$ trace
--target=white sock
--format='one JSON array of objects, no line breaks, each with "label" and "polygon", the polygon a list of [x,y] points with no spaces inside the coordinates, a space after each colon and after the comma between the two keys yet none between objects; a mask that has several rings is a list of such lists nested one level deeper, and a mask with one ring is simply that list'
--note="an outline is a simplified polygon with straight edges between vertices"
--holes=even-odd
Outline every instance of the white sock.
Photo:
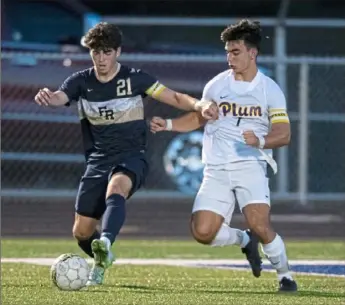
[{"label": "white sock", "polygon": [[110,240],[106,237],[103,236],[99,239],[102,240],[106,245],[108,250],[110,250],[111,246],[111,244]]},{"label": "white sock", "polygon": [[211,246],[216,247],[221,247],[229,245],[235,245],[233,244],[239,245],[244,248],[248,243],[249,241],[249,237],[245,231],[242,231],[238,229],[234,229],[223,223],[214,239],[211,244]]},{"label": "white sock", "polygon": [[281,237],[277,234],[273,241],[271,243],[262,245],[262,250],[263,252],[271,263],[273,268],[276,269],[279,281],[284,277],[285,277],[292,280],[293,279],[291,274],[289,270],[288,259],[286,253],[285,245]]}]

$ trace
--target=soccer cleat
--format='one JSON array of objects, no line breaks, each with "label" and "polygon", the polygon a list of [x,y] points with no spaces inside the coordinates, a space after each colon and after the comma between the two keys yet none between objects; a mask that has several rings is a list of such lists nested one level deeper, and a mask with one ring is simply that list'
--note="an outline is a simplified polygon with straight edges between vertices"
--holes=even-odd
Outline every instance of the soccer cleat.
[{"label": "soccer cleat", "polygon": [[102,240],[96,239],[94,241],[93,239],[91,246],[94,256],[94,263],[89,275],[89,278],[86,284],[86,286],[90,286],[99,285],[103,284],[104,278],[105,270],[111,266],[114,260],[114,256],[113,255],[108,249],[106,245]]},{"label": "soccer cleat", "polygon": [[284,277],[280,280],[279,285],[279,292],[297,292],[298,288],[297,289],[297,284],[294,280]]},{"label": "soccer cleat", "polygon": [[94,255],[95,265],[103,268],[106,269],[111,266],[114,260],[113,257],[112,253],[109,251],[105,242],[99,239],[96,239],[92,241],[91,245],[92,251]]},{"label": "soccer cleat", "polygon": [[101,285],[103,284],[105,269],[101,267],[99,267],[94,264],[90,272],[86,286],[92,286]]},{"label": "soccer cleat", "polygon": [[253,275],[256,277],[260,277],[262,268],[262,260],[259,251],[259,238],[249,230],[246,231],[246,232],[250,238],[250,240],[248,244],[243,248],[242,249],[242,253],[244,253],[251,267]]}]

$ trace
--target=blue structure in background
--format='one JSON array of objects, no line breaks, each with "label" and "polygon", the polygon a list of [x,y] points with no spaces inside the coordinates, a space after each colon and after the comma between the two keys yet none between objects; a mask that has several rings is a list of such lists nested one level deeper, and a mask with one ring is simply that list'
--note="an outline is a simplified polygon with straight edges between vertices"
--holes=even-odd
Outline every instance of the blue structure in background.
[{"label": "blue structure in background", "polygon": [[88,13],[84,14],[84,25],[83,32],[86,33],[87,31],[98,23],[101,22],[101,16],[95,13]]}]

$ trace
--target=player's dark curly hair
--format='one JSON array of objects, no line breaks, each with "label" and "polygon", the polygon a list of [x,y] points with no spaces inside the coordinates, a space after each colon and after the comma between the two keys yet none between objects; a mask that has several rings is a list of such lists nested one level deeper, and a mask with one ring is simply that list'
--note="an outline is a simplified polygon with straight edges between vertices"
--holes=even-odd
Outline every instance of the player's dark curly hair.
[{"label": "player's dark curly hair", "polygon": [[250,48],[255,48],[260,51],[261,37],[262,39],[261,32],[261,27],[259,21],[251,21],[247,19],[243,19],[237,23],[229,26],[221,33],[221,40],[225,43],[230,41],[243,40],[246,46]]},{"label": "player's dark curly hair", "polygon": [[106,50],[113,49],[117,50],[122,44],[122,33],[120,29],[116,25],[107,23],[105,22],[101,22],[96,25],[88,31],[82,40],[82,45],[90,49],[101,50]]}]

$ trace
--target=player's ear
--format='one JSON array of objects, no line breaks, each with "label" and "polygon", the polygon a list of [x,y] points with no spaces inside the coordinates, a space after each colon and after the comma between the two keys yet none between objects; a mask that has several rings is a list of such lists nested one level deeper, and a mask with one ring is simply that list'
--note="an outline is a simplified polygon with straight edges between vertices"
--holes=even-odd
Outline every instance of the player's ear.
[{"label": "player's ear", "polygon": [[252,49],[251,52],[251,59],[255,59],[257,57],[258,51],[256,49]]}]

